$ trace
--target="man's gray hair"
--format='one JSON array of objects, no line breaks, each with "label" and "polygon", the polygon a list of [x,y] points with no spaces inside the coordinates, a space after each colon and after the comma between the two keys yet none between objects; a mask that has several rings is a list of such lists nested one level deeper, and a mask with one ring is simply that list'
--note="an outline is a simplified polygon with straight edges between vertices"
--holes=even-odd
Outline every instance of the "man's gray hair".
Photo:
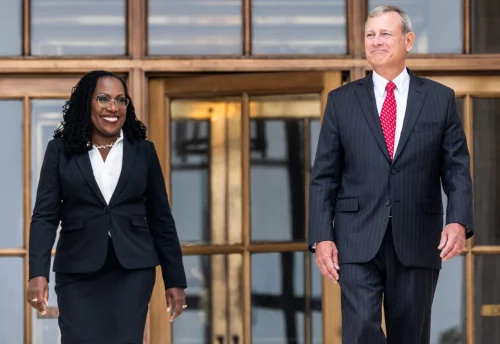
[{"label": "man's gray hair", "polygon": [[396,6],[390,5],[382,5],[376,7],[370,12],[366,21],[368,21],[368,19],[377,17],[385,13],[391,12],[395,12],[399,14],[401,19],[402,28],[403,36],[412,31],[412,24],[410,19],[408,15],[403,10]]}]

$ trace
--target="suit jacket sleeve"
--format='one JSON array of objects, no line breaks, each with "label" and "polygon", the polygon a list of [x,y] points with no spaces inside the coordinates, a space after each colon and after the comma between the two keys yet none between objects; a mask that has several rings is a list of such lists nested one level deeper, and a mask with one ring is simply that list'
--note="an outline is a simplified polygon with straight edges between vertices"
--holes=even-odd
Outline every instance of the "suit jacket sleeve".
[{"label": "suit jacket sleeve", "polygon": [[455,95],[453,91],[448,102],[448,111],[446,120],[442,146],[442,155],[441,176],[443,189],[448,198],[448,202],[446,214],[446,223],[460,223],[468,228],[467,239],[473,235],[472,195],[472,184],[470,172],[470,158],[465,134],[456,109]]},{"label": "suit jacket sleeve", "polygon": [[155,242],[155,246],[160,258],[160,261],[165,287],[167,289],[175,287],[186,288],[187,286],[180,245],[176,229],[175,222],[173,218],[168,200],[164,178],[154,144],[151,143],[149,162],[149,173],[147,191],[147,199],[146,203],[147,211],[147,219]]},{"label": "suit jacket sleeve", "polygon": [[320,132],[316,155],[311,177],[309,203],[309,217],[308,221],[309,229],[309,246],[321,241],[334,241],[333,223],[335,204],[341,180],[341,174],[343,162],[343,152],[338,125],[338,121],[333,99],[333,93],[330,92],[325,109],[324,116]]},{"label": "suit jacket sleeve", "polygon": [[57,230],[60,220],[60,215],[61,195],[59,177],[59,153],[60,149],[56,140],[51,140],[47,147],[41,169],[35,204],[31,220],[29,248],[29,279],[42,276],[49,280],[51,253],[55,239]]}]

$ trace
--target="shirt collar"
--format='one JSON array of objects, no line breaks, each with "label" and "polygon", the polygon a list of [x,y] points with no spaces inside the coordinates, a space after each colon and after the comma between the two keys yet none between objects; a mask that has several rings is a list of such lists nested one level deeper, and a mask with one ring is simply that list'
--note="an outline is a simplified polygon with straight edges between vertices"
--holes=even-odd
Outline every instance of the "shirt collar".
[{"label": "shirt collar", "polygon": [[[405,67],[404,70],[392,81],[395,83],[397,91],[402,95],[406,90],[409,85],[409,79],[410,81],[409,73]],[[384,78],[378,74],[373,70],[373,81],[375,90],[381,97],[384,96],[386,90],[384,89],[389,81]]]},{"label": "shirt collar", "polygon": [[117,143],[123,140],[124,136],[123,135],[123,131],[124,130],[120,129],[120,134],[116,142]]}]

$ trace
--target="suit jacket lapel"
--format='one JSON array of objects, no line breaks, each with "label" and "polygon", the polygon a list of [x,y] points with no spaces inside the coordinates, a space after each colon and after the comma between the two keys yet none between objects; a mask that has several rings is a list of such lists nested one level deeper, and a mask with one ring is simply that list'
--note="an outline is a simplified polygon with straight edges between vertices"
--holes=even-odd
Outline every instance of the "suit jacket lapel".
[{"label": "suit jacket lapel", "polygon": [[101,202],[106,206],[106,202],[99,188],[94,176],[88,152],[76,155],[76,161],[83,176],[86,181],[92,190]]},{"label": "suit jacket lapel", "polygon": [[372,78],[372,73],[369,73],[366,77],[358,81],[358,86],[356,89],[356,93],[366,119],[377,142],[385,157],[391,162],[391,161],[380,122],[380,118],[378,114],[374,92],[374,86]]},{"label": "suit jacket lapel", "polygon": [[410,82],[408,94],[407,105],[405,116],[398,146],[394,158],[394,162],[399,157],[403,149],[407,142],[420,113],[425,99],[427,94],[427,89],[423,86],[424,80],[420,78],[415,76],[410,72]]},{"label": "suit jacket lapel", "polygon": [[130,174],[133,169],[135,161],[137,148],[136,144],[132,142],[125,136],[123,140],[123,158],[122,169],[117,185],[113,194],[110,200],[110,205],[115,202],[117,198],[120,194],[127,182],[129,178]]}]

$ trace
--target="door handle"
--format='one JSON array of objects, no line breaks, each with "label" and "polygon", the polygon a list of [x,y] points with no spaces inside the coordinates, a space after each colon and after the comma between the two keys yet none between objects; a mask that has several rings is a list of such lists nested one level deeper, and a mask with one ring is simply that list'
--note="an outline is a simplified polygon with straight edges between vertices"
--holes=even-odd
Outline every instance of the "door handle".
[{"label": "door handle", "polygon": [[218,337],[217,335],[217,340],[219,344],[224,344],[224,336],[220,335]]},{"label": "door handle", "polygon": [[239,341],[239,336],[235,335],[231,338],[233,339],[233,344],[239,344],[240,340]]}]

